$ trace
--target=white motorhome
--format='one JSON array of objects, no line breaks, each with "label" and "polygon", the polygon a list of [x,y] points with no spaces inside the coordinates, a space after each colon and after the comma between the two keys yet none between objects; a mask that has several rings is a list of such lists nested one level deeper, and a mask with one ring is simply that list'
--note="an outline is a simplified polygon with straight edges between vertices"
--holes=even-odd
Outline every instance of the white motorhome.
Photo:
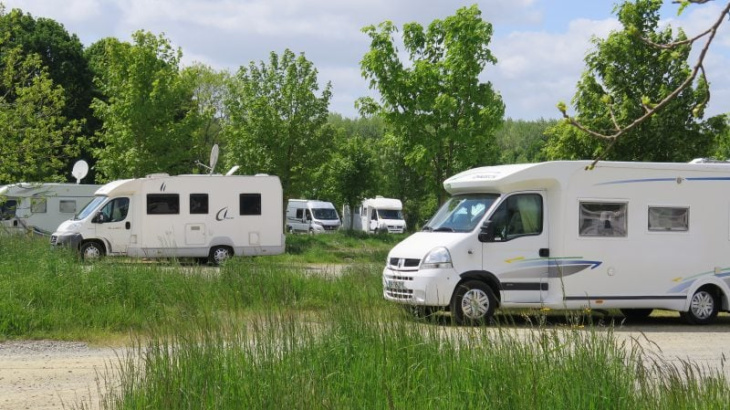
[{"label": "white motorhome", "polygon": [[282,220],[282,187],[278,177],[265,175],[248,176],[226,175],[180,175],[154,174],[144,178],[113,181],[98,189],[96,196],[74,219],[63,223],[51,237],[51,244],[76,246],[84,258],[94,258],[106,255],[123,255],[148,258],[169,257],[207,258],[213,263],[218,263],[234,255],[267,255],[283,253],[285,245]]},{"label": "white motorhome", "polygon": [[[402,208],[402,204],[400,200],[391,198],[385,198],[381,196],[375,196],[377,197],[363,200],[360,206],[355,209],[352,218],[347,208],[344,212],[346,228],[351,229],[364,231],[370,233],[376,233],[380,232],[389,233],[404,233],[406,229],[406,223],[403,217]],[[354,220],[351,227],[350,224],[350,219]]]},{"label": "white motorhome", "polygon": [[287,232],[307,232],[312,234],[330,232],[334,232],[338,230],[341,224],[339,216],[333,204],[325,201],[300,199],[290,199],[287,204],[286,217],[286,226]]},{"label": "white motorhome", "polygon": [[490,320],[496,308],[619,309],[628,317],[646,317],[655,309],[677,310],[688,323],[699,324],[711,323],[720,311],[728,311],[730,288],[730,164],[696,164],[601,162],[589,171],[590,162],[576,161],[482,167],[458,174],[444,181],[444,187],[452,196],[437,212],[422,230],[407,238],[391,250],[383,275],[384,299],[411,306],[417,313],[427,313],[439,309],[449,310],[456,323],[478,323]]},{"label": "white motorhome", "polygon": [[71,218],[89,202],[100,185],[61,183],[18,183],[0,187],[0,232],[8,232],[12,233],[29,232],[44,235],[50,235],[64,221]]}]

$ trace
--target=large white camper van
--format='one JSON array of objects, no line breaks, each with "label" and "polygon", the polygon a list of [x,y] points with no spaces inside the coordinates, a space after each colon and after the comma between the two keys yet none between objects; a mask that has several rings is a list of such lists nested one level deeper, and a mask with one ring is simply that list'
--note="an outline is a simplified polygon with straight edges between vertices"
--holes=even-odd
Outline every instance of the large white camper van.
[{"label": "large white camper van", "polygon": [[18,183],[0,187],[0,232],[8,232],[12,233],[29,232],[45,235],[50,235],[64,221],[71,218],[89,202],[100,185],[53,183]]},{"label": "large white camper van", "polygon": [[289,233],[300,232],[307,232],[312,234],[330,232],[334,232],[338,230],[341,224],[338,213],[332,203],[318,200],[294,199],[290,199],[287,204],[286,217],[286,228]]},{"label": "large white camper van", "polygon": [[[400,200],[392,198],[385,198],[381,196],[374,198],[364,199],[361,205],[354,210],[354,215],[350,215],[349,209],[345,209],[344,214],[345,225],[347,229],[361,230],[370,233],[376,233],[380,232],[389,233],[404,233],[406,229],[406,223],[403,216],[402,209],[402,204]],[[352,218],[352,226],[349,224]]]},{"label": "large white camper van", "polygon": [[169,176],[165,174],[155,174],[144,178],[113,181],[101,187],[92,202],[73,219],[63,223],[51,237],[51,244],[77,247],[84,258],[93,258],[105,255],[125,255],[144,258],[175,257],[209,258],[211,262],[218,263],[233,255],[266,255],[283,253],[285,247],[282,218],[282,187],[278,177],[265,175],[249,176],[225,175],[191,175]]},{"label": "large white camper van", "polygon": [[585,170],[591,162],[575,161],[486,167],[474,169],[456,175],[444,181],[444,187],[452,196],[437,212],[422,230],[407,238],[391,250],[383,274],[384,296],[387,300],[416,307],[418,312],[447,309],[458,323],[475,323],[489,320],[496,308],[619,309],[627,316],[647,316],[655,309],[677,310],[688,323],[699,324],[711,323],[719,311],[728,311],[730,288],[730,164],[693,164],[600,162],[591,170]]}]

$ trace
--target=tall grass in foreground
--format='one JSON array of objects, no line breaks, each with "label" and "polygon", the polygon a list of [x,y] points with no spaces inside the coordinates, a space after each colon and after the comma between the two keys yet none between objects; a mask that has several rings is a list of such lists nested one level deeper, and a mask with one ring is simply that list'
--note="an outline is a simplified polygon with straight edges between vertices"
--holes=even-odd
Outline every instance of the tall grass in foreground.
[{"label": "tall grass in foreground", "polygon": [[452,328],[418,324],[382,311],[375,313],[356,305],[342,305],[307,317],[276,311],[248,321],[233,321],[222,327],[201,323],[175,335],[161,334],[146,342],[140,342],[121,363],[121,388],[109,392],[104,401],[104,408],[227,409],[257,408],[332,409],[394,409],[417,408],[450,409],[483,408],[506,409],[723,409],[730,400],[727,381],[722,377],[702,375],[688,365],[679,368],[660,363],[643,361],[639,348],[617,340],[611,331],[563,329]]},{"label": "tall grass in foreground", "polygon": [[347,299],[347,303],[383,304],[379,274],[383,265],[358,264],[346,269],[341,280],[309,273],[300,265],[287,264],[268,258],[235,258],[220,269],[194,265],[181,265],[172,260],[149,263],[110,258],[91,264],[80,262],[71,251],[59,249],[52,251],[46,240],[18,236],[0,238],[0,338],[50,338],[84,340],[107,337],[114,334],[145,333],[151,328],[158,329],[163,325],[176,329],[200,318],[208,320],[222,320],[227,316],[253,315],[271,309],[316,310]]}]

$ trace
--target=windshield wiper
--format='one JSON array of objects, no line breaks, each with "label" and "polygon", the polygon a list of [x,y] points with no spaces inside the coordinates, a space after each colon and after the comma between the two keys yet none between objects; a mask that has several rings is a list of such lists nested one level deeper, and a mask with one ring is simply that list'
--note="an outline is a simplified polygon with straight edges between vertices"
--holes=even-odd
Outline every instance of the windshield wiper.
[{"label": "windshield wiper", "polygon": [[442,227],[435,229],[434,232],[454,232],[454,229],[450,227]]},{"label": "windshield wiper", "polygon": [[428,225],[424,225],[421,230],[422,231],[434,231],[432,230],[434,229],[429,226]]}]

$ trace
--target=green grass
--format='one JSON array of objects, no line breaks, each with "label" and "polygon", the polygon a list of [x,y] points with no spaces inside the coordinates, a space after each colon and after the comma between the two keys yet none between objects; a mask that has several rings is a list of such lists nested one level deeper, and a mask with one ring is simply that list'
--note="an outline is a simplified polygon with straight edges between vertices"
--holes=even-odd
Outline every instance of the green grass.
[{"label": "green grass", "polygon": [[[200,316],[213,317],[229,315],[252,314],[273,308],[304,310],[320,309],[343,297],[362,304],[380,300],[380,282],[377,278],[385,258],[379,254],[387,251],[387,243],[377,241],[357,247],[354,239],[343,236],[343,241],[350,241],[356,263],[344,269],[344,278],[335,281],[329,276],[313,274],[306,269],[306,259],[295,255],[288,255],[281,258],[257,257],[234,258],[219,269],[194,265],[180,265],[175,260],[149,263],[115,258],[109,258],[93,264],[83,264],[69,251],[51,249],[46,239],[0,236],[0,338],[40,338],[75,339],[104,338],[110,335],[142,332],[161,323],[169,323],[172,318],[184,322]],[[378,256],[378,263],[372,263],[363,255]],[[337,236],[328,236],[329,244],[337,240]],[[347,295],[347,287],[358,290]],[[309,237],[303,236],[301,241],[312,241]]]},{"label": "green grass", "polygon": [[[104,408],[184,408],[207,409],[272,408],[319,409],[491,408],[670,409],[725,408],[730,399],[730,385],[722,375],[704,372],[690,362],[647,361],[639,348],[614,338],[611,326],[601,327],[575,312],[559,326],[544,325],[550,318],[534,311],[519,327],[510,324],[514,316],[500,316],[503,326],[456,328],[446,320],[414,321],[399,308],[382,300],[381,274],[386,252],[399,238],[384,236],[359,237],[339,235],[289,236],[290,253],[276,257],[234,258],[219,269],[166,261],[151,263],[110,258],[94,264],[81,263],[71,252],[50,248],[46,240],[21,237],[0,237],[0,338],[106,339],[115,335],[131,335],[133,342],[119,363],[114,379],[106,378]],[[308,263],[346,265],[338,276],[316,274],[305,268]]]}]

